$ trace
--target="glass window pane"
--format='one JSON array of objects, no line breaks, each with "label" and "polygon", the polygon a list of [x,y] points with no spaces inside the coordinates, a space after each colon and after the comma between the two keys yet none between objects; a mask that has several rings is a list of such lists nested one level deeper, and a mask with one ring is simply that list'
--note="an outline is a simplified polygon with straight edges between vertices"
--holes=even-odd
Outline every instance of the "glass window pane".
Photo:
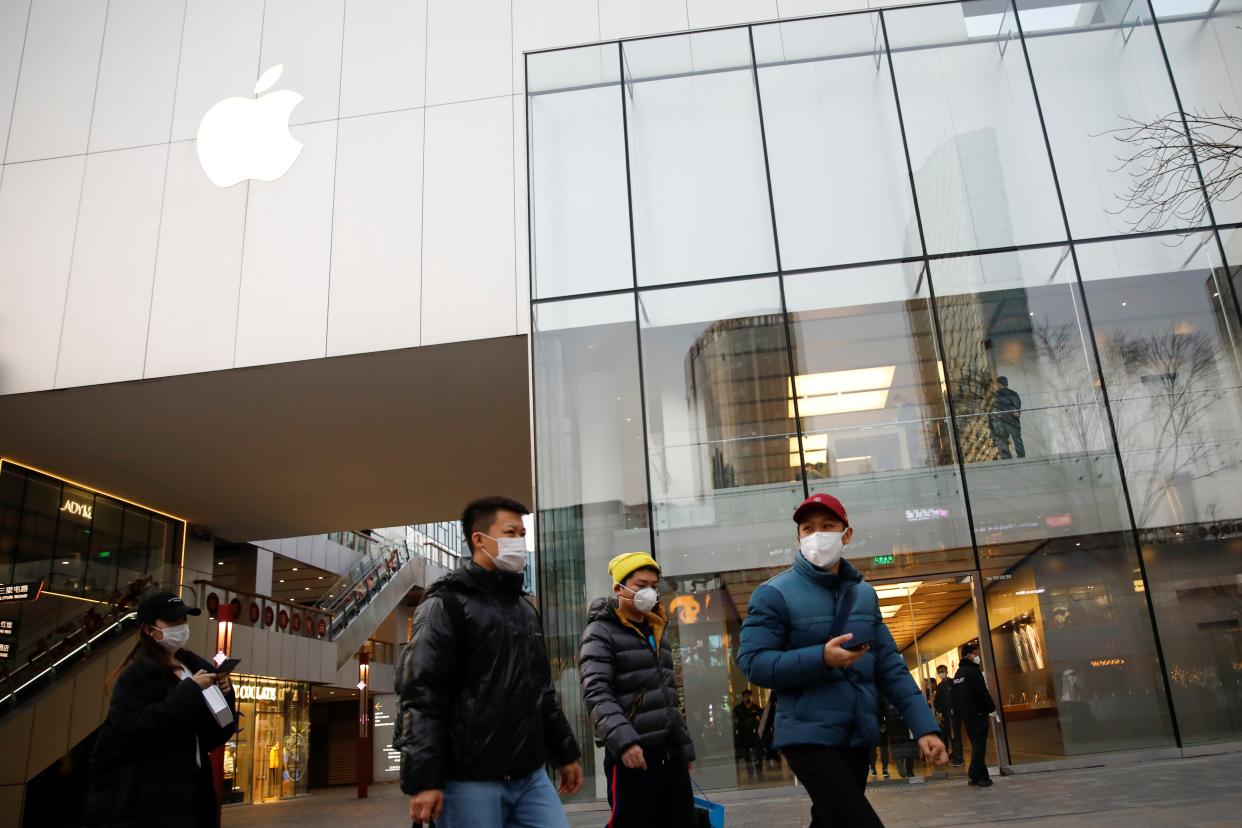
[{"label": "glass window pane", "polygon": [[88,589],[96,593],[100,599],[109,599],[116,588],[118,554],[120,548],[124,506],[103,496],[97,498],[90,535],[90,546],[88,555],[87,576]]},{"label": "glass window pane", "polygon": [[17,561],[13,578],[15,583],[34,582],[49,576],[55,551],[56,530],[61,502],[61,488],[60,482],[29,474],[26,485],[20,533],[17,549]]},{"label": "glass window pane", "polygon": [[[1239,174],[1238,146],[1242,141],[1242,60],[1242,0],[1156,0],[1154,5],[1162,36],[1183,106],[1191,126],[1199,161],[1211,198],[1217,223],[1242,222],[1242,178]],[[1186,187],[1200,183],[1196,180],[1183,182]]]},{"label": "glass window pane", "polygon": [[754,39],[783,269],[789,270],[921,255],[891,80],[877,15],[853,15],[755,27]]},{"label": "glass window pane", "polygon": [[58,516],[54,559],[47,585],[48,589],[74,595],[83,595],[85,590],[85,575],[95,497],[92,492],[66,484],[63,488]]},{"label": "glass window pane", "polygon": [[733,665],[732,647],[749,591],[773,573],[761,568],[789,565],[797,532],[790,515],[803,496],[803,485],[789,459],[797,434],[789,400],[789,354],[777,280],[772,278],[701,286],[645,291],[640,294],[640,322],[656,550],[665,578],[665,605],[677,616],[677,655],[682,666],[684,702],[705,787],[737,784],[729,705],[745,682]]},{"label": "glass window pane", "polygon": [[1242,385],[1239,371],[1238,318],[1213,235],[1202,232],[1173,243],[1168,239],[1138,239],[1079,247],[1079,256],[1135,515],[1143,545],[1148,581],[1170,670],[1170,681],[1184,741],[1197,742],[1242,736],[1242,668],[1242,644],[1236,634],[1242,608],[1233,593],[1242,574],[1242,556],[1236,538],[1242,531]]},{"label": "glass window pane", "polygon": [[748,34],[746,29],[733,29],[623,43],[635,238],[639,284],[651,285],[737,275],[773,272],[776,268],[771,219]]},{"label": "glass window pane", "polygon": [[946,571],[974,566],[974,556],[944,394],[927,286],[920,263],[786,276],[786,299],[790,313],[794,350],[795,380],[803,429],[803,458],[799,457],[796,442],[789,445],[791,467],[803,462],[811,491],[828,491],[843,500],[856,531],[845,555],[869,577],[892,577],[917,567],[922,571]]},{"label": "glass window pane", "polygon": [[1115,0],[1088,6],[1094,11],[1086,22],[1078,22],[1087,6],[1076,2],[1050,5],[1043,0],[1018,0],[1017,4],[1067,210],[1075,239],[1199,225],[1203,222],[1203,200],[1176,157],[1178,142],[1183,142],[1175,102],[1147,3]]},{"label": "glass window pane", "polygon": [[[633,294],[536,304],[533,354],[538,510],[536,523],[541,574],[539,595],[548,635],[547,644],[563,707],[581,745],[593,744],[592,726],[581,697],[575,665],[580,636],[586,624],[585,608],[594,598],[612,593],[606,563],[619,552],[650,549],[637,346]],[[584,756],[589,790],[594,790],[593,778],[602,777],[602,749]]]},{"label": "glass window pane", "polygon": [[528,107],[531,218],[533,223],[533,284],[536,298],[623,288],[633,285],[630,246],[618,45],[614,44],[529,56]]},{"label": "glass window pane", "polygon": [[148,567],[148,538],[151,521],[147,514],[131,508],[126,508],[123,521],[121,546],[117,561],[118,568],[117,581],[118,589],[123,591],[136,580],[141,580],[149,574],[159,579],[159,573],[151,573]]},{"label": "glass window pane", "polygon": [[886,11],[885,16],[919,202],[929,253],[974,250],[1065,239],[1065,233],[1024,55],[1016,38],[1017,25],[1009,3],[996,0],[979,3],[953,4]]},{"label": "glass window pane", "polygon": [[1019,763],[1094,752],[1169,745],[1173,739],[1145,597],[1134,588],[1138,564],[1115,455],[1095,378],[1094,355],[1069,250],[1053,249],[933,262],[932,273],[944,342],[946,374],[954,402],[984,577],[986,602],[1012,761]]}]

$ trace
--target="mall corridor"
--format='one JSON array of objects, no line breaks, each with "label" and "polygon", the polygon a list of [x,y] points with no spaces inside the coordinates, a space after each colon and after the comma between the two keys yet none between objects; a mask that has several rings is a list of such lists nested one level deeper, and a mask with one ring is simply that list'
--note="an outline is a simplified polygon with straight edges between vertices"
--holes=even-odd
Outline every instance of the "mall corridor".
[{"label": "mall corridor", "polygon": [[[1071,825],[1092,828],[1139,826],[1146,828],[1222,828],[1239,825],[1242,791],[1237,784],[1237,756],[1223,755],[1120,766],[998,777],[996,786],[986,791],[972,790],[960,782],[933,782],[914,785],[881,787],[870,796],[888,828],[924,828],[1018,822],[1025,828],[1048,828]],[[225,809],[223,828],[293,828],[324,828],[343,824],[404,825],[405,799],[395,785],[376,785],[367,800],[356,800],[352,787],[337,787],[305,798],[252,808]],[[732,792],[719,797],[726,804],[728,828],[790,828],[807,824],[809,805],[800,789],[784,788],[762,791]],[[607,820],[605,806],[592,803],[569,806],[572,826],[600,826]]]}]

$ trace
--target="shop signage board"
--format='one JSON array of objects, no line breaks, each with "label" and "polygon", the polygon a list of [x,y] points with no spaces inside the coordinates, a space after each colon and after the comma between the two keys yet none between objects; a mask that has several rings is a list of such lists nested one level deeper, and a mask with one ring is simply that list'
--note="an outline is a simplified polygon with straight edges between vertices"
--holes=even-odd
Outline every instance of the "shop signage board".
[{"label": "shop signage board", "polygon": [[41,580],[36,582],[0,585],[0,604],[35,600],[40,596],[45,582]]},{"label": "shop signage board", "polygon": [[14,619],[0,619],[0,641],[15,638],[18,632],[19,622]]}]

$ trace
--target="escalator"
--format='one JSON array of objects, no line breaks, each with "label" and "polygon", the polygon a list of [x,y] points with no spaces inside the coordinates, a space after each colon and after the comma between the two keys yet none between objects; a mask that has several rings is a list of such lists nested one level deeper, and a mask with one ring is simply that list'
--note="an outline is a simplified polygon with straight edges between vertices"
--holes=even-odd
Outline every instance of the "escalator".
[{"label": "escalator", "polygon": [[74,613],[66,613],[69,601],[35,601],[22,617],[21,636],[13,645],[0,673],[0,763],[0,828],[21,826],[26,785],[90,737],[101,724],[107,711],[106,689],[109,678],[118,670],[134,644],[136,632],[129,622],[140,595],[155,584],[150,578],[136,580],[103,602],[73,602]]},{"label": "escalator", "polygon": [[445,560],[445,556],[431,553],[448,551],[455,559],[456,552],[447,550],[435,541],[412,527],[408,527],[406,540],[380,546],[364,556],[329,589],[315,608],[332,615],[328,637],[337,644],[338,668],[352,657],[386,618],[404,601],[443,575],[448,570],[434,561]]}]

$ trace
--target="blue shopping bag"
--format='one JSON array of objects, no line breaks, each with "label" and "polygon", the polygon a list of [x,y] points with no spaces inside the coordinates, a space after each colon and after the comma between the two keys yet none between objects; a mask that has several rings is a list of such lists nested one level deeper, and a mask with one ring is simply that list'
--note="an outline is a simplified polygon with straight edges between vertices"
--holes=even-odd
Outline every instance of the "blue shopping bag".
[{"label": "blue shopping bag", "polygon": [[701,795],[693,798],[696,822],[696,828],[701,825],[705,828],[725,828],[725,809],[723,805],[711,801],[699,785],[694,781],[694,786]]}]

